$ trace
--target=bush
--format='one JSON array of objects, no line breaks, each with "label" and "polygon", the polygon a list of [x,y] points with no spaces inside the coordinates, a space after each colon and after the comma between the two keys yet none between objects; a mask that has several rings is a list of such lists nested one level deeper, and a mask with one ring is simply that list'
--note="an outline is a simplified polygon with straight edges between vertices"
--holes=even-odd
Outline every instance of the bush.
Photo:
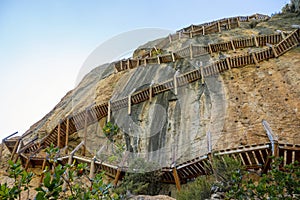
[{"label": "bush", "polygon": [[29,196],[29,184],[34,174],[32,172],[28,172],[22,168],[21,162],[22,161],[18,160],[17,163],[13,163],[11,160],[8,161],[9,167],[9,177],[14,179],[14,183],[12,187],[8,187],[7,183],[1,184],[0,185],[0,199],[3,200],[7,199],[11,200],[16,199],[21,199],[21,192],[23,191],[27,191],[27,199]]},{"label": "bush", "polygon": [[238,178],[234,177],[233,176],[233,180],[237,180],[231,189],[231,190],[226,193],[226,198],[229,199],[285,199],[289,200],[298,198],[300,197],[300,167],[298,162],[291,164],[287,165],[280,169],[283,158],[275,159],[275,160],[272,164],[271,169],[268,173],[263,175],[259,181],[255,182],[252,179],[244,181]]},{"label": "bush", "polygon": [[213,181],[205,178],[206,177],[201,176],[201,177],[196,178],[194,182],[190,183],[187,187],[183,189],[179,192],[177,192],[176,197],[176,199],[181,200],[201,199],[211,198],[210,197],[210,193]]},{"label": "bush", "polygon": [[161,174],[162,174],[160,170],[154,170],[155,163],[150,163],[141,158],[140,158],[133,160],[133,161],[129,166],[129,172],[126,173],[121,183],[116,190],[117,193],[124,197],[126,197],[127,193],[130,193],[136,195],[157,195],[161,189]]},{"label": "bush", "polygon": [[208,178],[203,177],[199,177],[193,182],[188,185],[188,186],[177,193],[177,198],[182,200],[189,199],[201,199],[210,198],[211,190],[226,191],[230,190],[236,180],[237,179],[242,180],[242,168],[240,162],[233,159],[227,156],[223,156],[223,159],[216,157],[213,159],[212,166],[214,174],[209,176]]}]

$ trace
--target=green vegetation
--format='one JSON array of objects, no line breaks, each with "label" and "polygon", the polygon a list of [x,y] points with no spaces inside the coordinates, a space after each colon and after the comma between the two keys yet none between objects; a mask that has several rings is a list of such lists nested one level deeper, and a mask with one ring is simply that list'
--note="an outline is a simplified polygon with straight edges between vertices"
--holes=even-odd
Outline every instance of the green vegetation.
[{"label": "green vegetation", "polygon": [[29,184],[34,174],[32,172],[28,172],[26,171],[22,168],[20,160],[18,160],[17,163],[13,163],[12,161],[8,161],[9,167],[9,177],[13,179],[14,183],[12,187],[8,186],[8,183],[0,184],[0,199],[7,199],[11,200],[16,199],[21,199],[21,192],[23,191],[27,191],[27,198],[29,195]]},{"label": "green vegetation", "polygon": [[289,200],[294,199],[299,199],[300,195],[300,166],[298,162],[292,164],[286,165],[281,168],[282,160],[284,159],[280,158],[275,160],[272,164],[271,170],[267,174],[263,174],[260,180],[256,182],[251,179],[244,181],[237,177],[233,175],[231,180],[234,180],[234,184],[231,188],[226,194],[227,199],[280,199],[285,199]]},{"label": "green vegetation", "polygon": [[204,199],[210,197],[211,189],[215,188],[219,191],[225,194],[225,199],[237,199],[241,200],[248,199],[285,199],[290,200],[295,199],[299,199],[300,195],[300,166],[298,162],[286,165],[282,168],[282,158],[275,159],[271,166],[271,170],[266,174],[264,174],[256,181],[249,177],[250,173],[241,167],[240,163],[228,157],[224,157],[223,160],[217,158],[213,162],[214,175],[205,178],[201,177],[198,178],[186,188],[177,193],[177,199],[181,200],[190,199]]},{"label": "green vegetation", "polygon": [[191,183],[184,189],[177,193],[177,196],[176,196],[178,200],[182,200],[201,199],[205,199],[210,198],[210,196],[212,184],[213,181],[207,178],[207,177],[201,176],[203,177],[197,177],[195,181]]},{"label": "green vegetation", "polygon": [[161,171],[154,168],[156,166],[155,163],[146,162],[144,159],[139,158],[133,160],[129,167],[129,172],[127,172],[122,182],[118,188],[117,187],[116,192],[126,199],[126,194],[129,193],[135,195],[157,195],[159,192],[161,188]]},{"label": "green vegetation", "polygon": [[103,128],[103,132],[108,139],[112,142],[115,140],[113,139],[116,134],[117,136],[117,134],[119,130],[118,126],[110,122],[107,122]]}]

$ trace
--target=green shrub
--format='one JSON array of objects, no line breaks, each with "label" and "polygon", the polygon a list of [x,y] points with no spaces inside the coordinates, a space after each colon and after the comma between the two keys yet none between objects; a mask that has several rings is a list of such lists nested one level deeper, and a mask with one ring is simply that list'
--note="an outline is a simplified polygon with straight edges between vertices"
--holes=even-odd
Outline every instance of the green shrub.
[{"label": "green shrub", "polygon": [[187,187],[183,189],[179,192],[177,192],[176,197],[176,199],[181,200],[201,199],[203,199],[210,198],[210,194],[212,183],[213,181],[210,179],[205,178],[207,177],[202,176],[197,178],[196,178],[194,182],[190,183]]},{"label": "green shrub", "polygon": [[3,200],[7,199],[11,200],[16,199],[21,199],[21,192],[23,191],[27,191],[27,199],[29,196],[29,184],[32,179],[34,174],[32,172],[28,172],[22,168],[21,161],[19,160],[18,159],[17,163],[12,163],[14,162],[10,160],[8,161],[9,167],[9,177],[14,179],[14,183],[12,187],[8,187],[7,183],[1,184],[0,185],[0,199]]},{"label": "green shrub", "polygon": [[275,159],[276,160],[272,163],[271,170],[267,174],[263,174],[260,180],[255,182],[252,179],[243,181],[239,178],[233,177],[233,180],[236,180],[231,190],[226,193],[226,199],[285,199],[289,200],[294,199],[298,199],[294,196],[300,197],[300,167],[298,162],[291,164],[287,165],[280,169],[283,158]]},{"label": "green shrub", "polygon": [[126,173],[121,183],[116,190],[117,193],[124,197],[128,192],[135,195],[157,195],[159,192],[161,188],[161,176],[162,174],[160,170],[156,170],[155,165],[156,167],[156,164],[147,162],[143,159],[141,158],[137,158],[139,159],[134,159],[132,163],[129,166],[129,172]]}]

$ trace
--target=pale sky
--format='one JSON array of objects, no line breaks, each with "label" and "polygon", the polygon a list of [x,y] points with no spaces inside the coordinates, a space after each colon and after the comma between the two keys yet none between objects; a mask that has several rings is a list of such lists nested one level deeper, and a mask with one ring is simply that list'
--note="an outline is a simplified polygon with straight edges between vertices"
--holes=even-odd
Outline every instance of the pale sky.
[{"label": "pale sky", "polygon": [[259,13],[270,15],[280,10],[289,0],[212,0],[208,1],[194,0],[177,1],[173,0],[126,0],[112,0],[108,1],[90,0],[0,0],[0,90],[1,94],[0,103],[0,139],[16,131],[22,134],[33,124],[49,112],[60,100],[66,92],[74,88],[77,76],[83,63],[93,50],[112,37],[124,32],[142,28],[159,28],[175,31],[191,24],[197,24],[226,17]]}]

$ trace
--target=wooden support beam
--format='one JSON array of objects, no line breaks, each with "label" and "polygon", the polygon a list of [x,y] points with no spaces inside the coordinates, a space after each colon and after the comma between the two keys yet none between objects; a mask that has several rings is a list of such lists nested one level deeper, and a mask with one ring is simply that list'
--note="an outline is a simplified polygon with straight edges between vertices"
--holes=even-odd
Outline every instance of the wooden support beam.
[{"label": "wooden support beam", "polygon": [[208,45],[209,52],[212,56],[213,51],[212,53],[212,50],[210,42]]},{"label": "wooden support beam", "polygon": [[59,120],[58,126],[57,139],[57,147],[60,148],[61,138],[61,120]]},{"label": "wooden support beam", "polygon": [[[44,171],[46,166],[47,158],[45,157],[42,164],[42,171]],[[40,185],[43,183],[44,173],[42,173],[40,181]]]},{"label": "wooden support beam", "polygon": [[229,41],[231,42],[231,45],[234,52],[236,52],[235,46],[234,45],[233,40]]},{"label": "wooden support beam", "polygon": [[66,151],[65,149],[65,154],[68,154],[68,146],[69,136],[69,132],[70,122],[69,124],[70,120],[70,118],[68,115],[66,123],[66,132],[65,143]]},{"label": "wooden support beam", "polygon": [[144,66],[148,65],[147,64],[147,58],[145,58],[144,61]]},{"label": "wooden support beam", "polygon": [[253,52],[250,53],[254,61],[256,67],[259,67],[259,65],[258,61],[256,57],[256,54]]},{"label": "wooden support beam", "polygon": [[84,145],[82,155],[85,156],[86,154],[87,139],[87,135],[88,123],[88,109],[85,110],[84,126]]},{"label": "wooden support beam", "polygon": [[202,26],[202,34],[205,35],[205,26]]},{"label": "wooden support beam", "polygon": [[90,179],[94,179],[95,175],[95,163],[96,157],[94,156],[91,160],[90,168],[90,172],[89,177]]},{"label": "wooden support beam", "polygon": [[2,156],[4,145],[4,141],[3,139],[1,144],[0,151],[0,163],[2,160]]},{"label": "wooden support beam", "polygon": [[121,168],[118,168],[117,171],[114,181],[114,186],[117,186],[118,182],[120,178],[121,172]]},{"label": "wooden support beam", "polygon": [[121,59],[120,62],[120,70],[123,71],[123,63]]},{"label": "wooden support beam", "polygon": [[191,31],[189,33],[191,39],[193,36],[193,32]]},{"label": "wooden support beam", "polygon": [[160,64],[161,64],[160,57],[158,54],[157,59],[157,63]]},{"label": "wooden support beam", "polygon": [[25,167],[25,171],[27,171],[28,170],[31,159],[31,156],[29,156],[26,162]]},{"label": "wooden support beam", "polygon": [[180,177],[178,175],[176,167],[174,167],[173,170],[173,175],[175,182],[177,190],[180,191],[181,189],[180,181]]},{"label": "wooden support beam", "polygon": [[193,59],[193,48],[191,43],[189,46],[190,55],[190,59]]},{"label": "wooden support beam", "polygon": [[[19,146],[21,139],[18,139],[16,143],[15,144],[15,145],[11,154],[11,156],[10,160],[13,160],[14,156],[17,151],[17,149]],[[18,156],[17,155],[17,157],[18,157]]]}]

